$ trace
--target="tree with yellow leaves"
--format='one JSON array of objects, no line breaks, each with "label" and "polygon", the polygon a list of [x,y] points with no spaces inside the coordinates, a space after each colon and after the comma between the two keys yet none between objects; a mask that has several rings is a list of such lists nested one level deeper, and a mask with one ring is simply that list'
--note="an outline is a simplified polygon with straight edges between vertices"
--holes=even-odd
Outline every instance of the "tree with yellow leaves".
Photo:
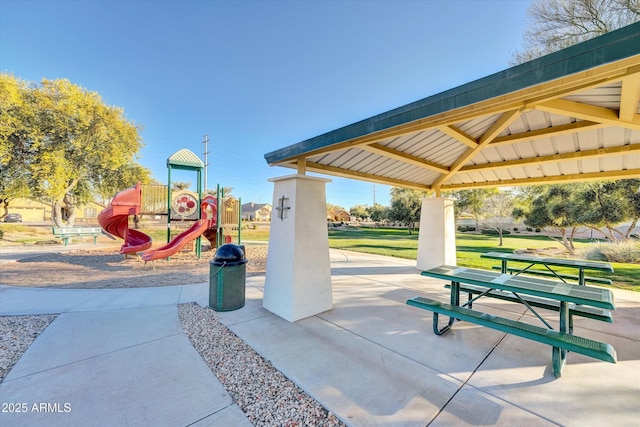
[{"label": "tree with yellow leaves", "polygon": [[110,195],[139,181],[149,181],[150,171],[136,163],[136,156],[142,145],[138,126],[126,118],[123,109],[105,105],[98,93],[87,91],[65,79],[53,80],[44,80],[38,85],[28,83],[7,74],[0,74],[0,192],[4,199],[28,195],[52,201],[53,222],[58,226],[62,225],[62,205],[66,206],[67,221],[72,226],[74,218],[73,206],[92,200],[96,194],[103,196]]}]

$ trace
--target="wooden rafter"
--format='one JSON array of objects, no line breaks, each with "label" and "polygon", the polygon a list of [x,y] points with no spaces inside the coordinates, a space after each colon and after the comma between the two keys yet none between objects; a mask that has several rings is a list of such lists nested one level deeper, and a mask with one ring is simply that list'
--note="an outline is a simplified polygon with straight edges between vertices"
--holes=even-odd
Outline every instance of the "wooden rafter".
[{"label": "wooden rafter", "polygon": [[640,178],[640,169],[631,169],[627,170],[599,172],[582,174],[572,174],[531,178],[505,180],[487,181],[480,182],[445,185],[441,187],[441,191],[448,191],[477,188],[498,187],[507,187],[529,185],[554,184],[559,184],[569,182],[581,182],[603,180],[630,179]]},{"label": "wooden rafter", "polygon": [[301,157],[297,159],[297,173],[303,175],[306,173],[306,158],[302,157]]},{"label": "wooden rafter", "polygon": [[307,170],[322,173],[328,173],[332,175],[354,179],[352,178],[359,179],[371,182],[394,186],[417,189],[423,191],[427,191],[432,190],[430,186],[418,184],[413,182],[389,178],[373,174],[365,173],[311,162],[307,162]]},{"label": "wooden rafter", "polygon": [[447,167],[431,162],[425,160],[419,157],[411,155],[395,149],[375,143],[374,144],[364,145],[360,148],[364,150],[384,156],[384,157],[396,160],[409,164],[441,173],[447,173],[450,171]]},{"label": "wooden rafter", "polygon": [[636,74],[626,77],[622,80],[623,84],[622,85],[620,106],[619,115],[619,119],[626,122],[632,122],[637,121],[638,114],[637,114],[640,101],[640,73],[636,73]]},{"label": "wooden rafter", "polygon": [[519,166],[536,165],[591,158],[633,153],[634,152],[640,152],[640,144],[633,144],[631,145],[617,146],[590,150],[578,151],[545,156],[540,156],[533,158],[524,158],[513,160],[472,165],[461,168],[461,172],[482,171]]},{"label": "wooden rafter", "polygon": [[450,168],[450,172],[448,174],[444,174],[435,181],[432,186],[436,188],[440,187],[445,182],[449,179],[464,166],[465,163],[493,141],[499,134],[521,114],[519,110],[512,110],[501,115],[478,140],[477,147],[467,149],[454,163]]},{"label": "wooden rafter", "polygon": [[475,149],[478,145],[478,141],[472,137],[461,130],[452,125],[447,125],[443,126],[439,126],[438,130],[461,142],[466,145],[470,148]]},{"label": "wooden rafter", "polygon": [[617,126],[634,130],[640,130],[640,119],[637,115],[627,122],[619,119],[618,111],[607,108],[571,101],[558,99],[537,104],[535,108],[539,110],[561,115],[578,118],[611,126]]},{"label": "wooden rafter", "polygon": [[587,130],[592,130],[605,127],[605,124],[582,120],[566,124],[554,126],[520,133],[497,137],[491,142],[490,147],[495,147],[499,145],[506,145],[513,144],[524,141],[529,141],[537,139],[570,134]]}]

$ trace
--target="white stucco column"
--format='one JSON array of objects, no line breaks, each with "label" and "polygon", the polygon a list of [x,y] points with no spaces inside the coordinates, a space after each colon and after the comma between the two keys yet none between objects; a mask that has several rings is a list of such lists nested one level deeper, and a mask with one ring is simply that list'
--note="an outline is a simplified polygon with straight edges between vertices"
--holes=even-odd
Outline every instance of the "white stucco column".
[{"label": "white stucco column", "polygon": [[263,307],[268,310],[291,322],[323,312],[333,307],[326,212],[326,197],[325,184],[331,180],[303,175],[291,175],[268,180],[274,183],[272,214],[264,291]]},{"label": "white stucco column", "polygon": [[422,203],[416,268],[420,270],[425,270],[445,264],[450,265],[457,265],[456,256],[455,227],[454,200],[446,198],[423,198]]}]

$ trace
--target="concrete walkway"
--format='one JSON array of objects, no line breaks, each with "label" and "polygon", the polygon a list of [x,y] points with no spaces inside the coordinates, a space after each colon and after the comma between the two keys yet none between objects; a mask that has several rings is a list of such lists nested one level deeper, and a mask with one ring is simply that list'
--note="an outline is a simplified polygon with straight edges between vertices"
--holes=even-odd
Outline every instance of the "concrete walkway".
[{"label": "concrete walkway", "polygon": [[[551,371],[551,347],[466,323],[458,323],[450,333],[439,338],[431,331],[431,313],[405,305],[406,300],[419,294],[446,301],[448,294],[441,282],[418,276],[413,261],[331,250],[334,310],[290,324],[262,308],[263,276],[248,277],[246,306],[239,310],[217,314],[222,322],[298,385],[350,426],[543,425],[636,426],[640,411],[640,294],[615,290],[617,308],[614,325],[587,319],[576,319],[576,334],[611,343],[617,349],[618,364],[610,364],[571,353],[562,379],[555,379]],[[0,286],[0,315],[62,313],[36,340],[0,385],[0,402],[36,403],[57,402],[60,413],[0,414],[0,425],[74,425],[224,426],[251,425],[197,354],[180,328],[176,304],[194,301],[204,306],[208,303],[208,283],[191,285],[134,289],[64,290]],[[474,306],[502,316],[517,318],[524,314],[519,306],[497,300]],[[546,319],[554,323],[557,316],[550,312]]]}]

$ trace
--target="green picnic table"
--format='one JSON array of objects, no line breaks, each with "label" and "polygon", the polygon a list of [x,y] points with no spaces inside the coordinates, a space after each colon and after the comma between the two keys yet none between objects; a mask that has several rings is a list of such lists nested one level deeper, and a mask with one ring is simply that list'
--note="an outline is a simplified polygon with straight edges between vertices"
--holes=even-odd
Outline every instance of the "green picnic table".
[{"label": "green picnic table", "polygon": [[[616,363],[616,353],[614,348],[609,344],[574,335],[573,315],[585,315],[594,319],[611,322],[612,318],[608,310],[615,310],[614,296],[610,289],[571,284],[528,276],[521,276],[455,266],[444,265],[421,272],[421,276],[450,281],[450,302],[446,303],[421,296],[407,300],[406,304],[433,312],[433,330],[436,335],[442,335],[449,331],[456,320],[462,320],[543,343],[552,346],[553,374],[560,378],[569,351],[575,352],[611,363]],[[544,326],[533,325],[527,322],[500,317],[473,309],[472,303],[482,297],[504,297],[496,292],[512,293],[511,301],[522,303]],[[559,312],[558,331],[554,329],[545,318],[534,309],[533,305]],[[460,293],[477,288],[480,293],[462,305]],[[529,297],[540,298],[545,301],[556,301],[557,306],[546,303],[531,304]],[[443,327],[439,327],[438,314],[449,316],[448,323]],[[587,309],[601,309],[601,314],[597,315],[593,312],[586,312]]]},{"label": "green picnic table", "polygon": [[[510,273],[520,274],[525,273],[544,275],[551,275],[565,282],[567,278],[576,279],[579,285],[585,285],[585,281],[590,281],[607,284],[611,284],[610,279],[592,278],[585,277],[585,270],[598,271],[613,273],[614,271],[610,263],[603,262],[558,258],[535,256],[521,254],[501,252],[490,252],[479,255],[482,258],[501,260],[501,271],[503,274]],[[572,276],[558,273],[550,267],[564,267],[578,269],[578,276]],[[528,263],[529,265],[523,268],[515,267],[508,267],[508,262]],[[546,270],[536,270],[530,268],[537,265],[545,266]]]}]

